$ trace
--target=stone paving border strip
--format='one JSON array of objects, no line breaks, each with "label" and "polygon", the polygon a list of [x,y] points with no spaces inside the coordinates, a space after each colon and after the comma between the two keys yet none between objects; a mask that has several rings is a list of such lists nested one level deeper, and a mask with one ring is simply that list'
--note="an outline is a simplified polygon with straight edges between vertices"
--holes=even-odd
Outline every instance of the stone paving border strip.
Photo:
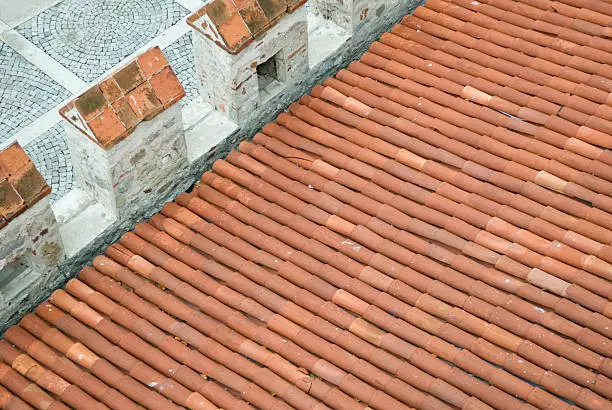
[{"label": "stone paving border strip", "polygon": [[[20,10],[16,12],[12,11],[0,13],[0,32],[2,32],[2,22],[8,28],[14,28],[43,12],[49,8],[54,6],[64,0],[23,0],[18,2],[14,0],[10,0],[3,2],[6,3],[10,2],[15,3],[19,3],[18,6]],[[16,7],[4,4],[2,7]]]},{"label": "stone paving border strip", "polygon": [[71,92],[74,93],[86,86],[85,82],[55,60],[13,29],[10,29],[0,34],[0,39],[16,51],[26,59],[45,73],[62,86]]},{"label": "stone paving border strip", "polygon": [[0,35],[5,32],[5,31],[10,30],[10,26],[6,24],[6,23],[1,20],[0,21]]}]

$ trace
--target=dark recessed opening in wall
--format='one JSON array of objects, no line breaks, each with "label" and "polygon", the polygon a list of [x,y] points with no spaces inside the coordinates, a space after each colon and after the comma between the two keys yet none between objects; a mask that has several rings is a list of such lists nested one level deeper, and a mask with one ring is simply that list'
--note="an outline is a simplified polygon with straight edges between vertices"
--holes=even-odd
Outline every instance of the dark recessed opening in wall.
[{"label": "dark recessed opening in wall", "polygon": [[26,289],[32,282],[32,271],[26,260],[23,258],[19,258],[0,269],[0,291],[6,300],[11,300],[15,298]]},{"label": "dark recessed opening in wall", "polygon": [[281,53],[280,52],[258,65],[256,69],[260,96],[260,100],[263,101],[270,98],[282,87],[283,79],[279,72],[280,64],[279,58]]},{"label": "dark recessed opening in wall", "polygon": [[278,81],[277,65],[275,55],[266,61],[258,65],[256,69],[257,73],[259,86],[259,91],[264,90],[274,81]]}]

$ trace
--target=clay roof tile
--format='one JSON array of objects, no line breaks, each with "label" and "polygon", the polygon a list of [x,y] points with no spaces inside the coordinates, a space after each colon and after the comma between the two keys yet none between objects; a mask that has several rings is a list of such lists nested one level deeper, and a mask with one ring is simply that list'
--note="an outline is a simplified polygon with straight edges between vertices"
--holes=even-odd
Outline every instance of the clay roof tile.
[{"label": "clay roof tile", "polygon": [[168,66],[168,61],[159,47],[154,47],[137,57],[138,64],[143,73],[145,77],[150,78],[156,73],[160,71]]},{"label": "clay roof tile", "polygon": [[50,193],[50,188],[42,176],[35,167],[34,164],[30,162],[19,171],[11,175],[8,180],[23,200],[28,207],[30,207],[43,197]]},{"label": "clay roof tile", "polygon": [[50,188],[35,167],[28,156],[18,143],[14,143],[4,150],[0,152],[0,216],[2,216],[2,224],[3,228],[10,221],[50,193]]},{"label": "clay roof tile", "polygon": [[159,47],[154,47],[139,56],[62,108],[60,114],[82,132],[104,149],[109,149],[129,135],[141,121],[149,120],[181,99],[186,93]]},{"label": "clay roof tile", "polygon": [[7,177],[16,172],[20,170],[23,166],[27,165],[30,161],[28,156],[23,149],[18,143],[13,143],[6,148],[0,152],[0,171],[3,177]]},{"label": "clay roof tile", "polygon": [[268,29],[270,22],[264,11],[256,0],[253,0],[240,8],[239,13],[244,21],[250,32],[255,37],[257,37],[266,30]]},{"label": "clay roof tile", "polygon": [[[37,359],[51,351],[56,376],[20,380],[9,366],[0,367],[0,383],[31,402],[33,386],[47,388],[67,403],[82,395],[61,382],[64,378],[98,401],[91,384],[68,378],[66,363],[73,361],[86,368],[88,376],[121,392],[127,401],[149,408],[175,409],[174,404],[207,408],[463,408],[608,408],[612,389],[612,228],[610,129],[602,108],[610,87],[593,51],[609,52],[598,24],[610,21],[601,2],[529,0],[525,4],[510,0],[484,2],[431,0],[375,43],[361,59],[314,89],[256,135],[213,165],[191,192],[183,194],[111,246],[78,276],[5,335],[15,348],[0,342],[0,355],[19,369],[36,369],[17,348]],[[157,48],[65,109],[94,131],[101,144],[111,145],[185,93]],[[190,16],[189,22],[232,53],[240,49],[300,1],[216,0]],[[4,166],[0,158],[0,197],[10,198],[0,210],[0,226],[36,196],[41,179],[27,177],[32,164],[14,147],[14,155]],[[55,398],[39,395],[39,408]],[[561,41],[553,40],[538,30],[556,33]]]},{"label": "clay roof tile", "polygon": [[145,81],[145,77],[140,67],[139,60],[137,59],[129,63],[125,66],[112,75],[112,77],[116,82],[121,89],[124,94],[128,93],[137,87]]},{"label": "clay roof tile", "polygon": [[200,32],[231,54],[236,54],[250,44],[278,22],[286,13],[292,13],[304,4],[305,0],[214,0],[188,17],[187,21],[192,27]]},{"label": "clay roof tile", "polygon": [[8,180],[5,179],[0,182],[0,213],[2,216],[5,223],[9,221],[24,211],[26,206],[19,194]]},{"label": "clay roof tile", "polygon": [[258,0],[259,3],[263,11],[267,17],[271,22],[277,21],[279,19],[284,15],[287,10],[287,0]]}]

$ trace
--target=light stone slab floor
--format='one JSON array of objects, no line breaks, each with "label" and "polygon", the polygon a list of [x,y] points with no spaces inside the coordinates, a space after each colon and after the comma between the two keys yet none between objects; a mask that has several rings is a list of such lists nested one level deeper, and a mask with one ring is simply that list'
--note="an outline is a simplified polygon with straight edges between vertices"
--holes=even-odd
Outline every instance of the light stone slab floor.
[{"label": "light stone slab floor", "polygon": [[0,0],[0,20],[9,27],[14,27],[19,24],[42,12],[48,8],[60,2],[62,0]]},{"label": "light stone slab floor", "polygon": [[204,4],[205,0],[18,0],[0,0],[0,150],[16,140],[22,144],[52,188],[51,200],[57,200],[70,191],[74,183],[74,175],[63,128],[57,109],[70,99],[144,49],[158,44],[162,48],[188,93],[182,102],[185,106],[198,98],[198,89],[192,52],[192,36],[184,18]]}]

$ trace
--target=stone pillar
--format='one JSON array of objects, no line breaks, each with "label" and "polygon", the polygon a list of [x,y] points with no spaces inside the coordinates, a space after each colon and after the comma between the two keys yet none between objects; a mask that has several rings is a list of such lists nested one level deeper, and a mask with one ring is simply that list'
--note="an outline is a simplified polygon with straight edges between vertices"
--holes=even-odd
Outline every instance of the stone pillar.
[{"label": "stone pillar", "polygon": [[59,270],[58,265],[64,258],[63,246],[60,238],[58,226],[50,205],[49,194],[51,190],[30,159],[17,142],[0,153],[0,323],[6,323],[17,310],[22,302],[27,304],[28,299],[37,297],[39,289],[49,284],[58,284]]},{"label": "stone pillar", "polygon": [[[404,14],[414,7],[414,1],[398,0],[309,0],[309,7],[311,12],[331,21],[346,30],[349,35],[359,34],[359,30],[368,30],[368,27],[377,27],[385,22],[382,20],[389,20],[391,16]],[[398,12],[390,12],[394,10]]]},{"label": "stone pillar", "polygon": [[140,56],[72,101],[60,110],[60,114],[67,120],[68,145],[73,159],[77,187],[86,191],[114,215],[128,215],[139,208],[147,206],[147,198],[152,202],[170,193],[175,174],[180,175],[188,166],[181,110],[177,103],[186,93],[160,49],[155,47]]},{"label": "stone pillar", "polygon": [[259,108],[286,86],[304,79],[309,72],[308,57],[308,30],[304,0],[270,0],[262,1],[214,0],[186,19],[194,29],[194,50],[196,67],[201,85],[200,94],[203,100],[227,115],[229,119],[241,126],[250,117],[256,116]]}]

